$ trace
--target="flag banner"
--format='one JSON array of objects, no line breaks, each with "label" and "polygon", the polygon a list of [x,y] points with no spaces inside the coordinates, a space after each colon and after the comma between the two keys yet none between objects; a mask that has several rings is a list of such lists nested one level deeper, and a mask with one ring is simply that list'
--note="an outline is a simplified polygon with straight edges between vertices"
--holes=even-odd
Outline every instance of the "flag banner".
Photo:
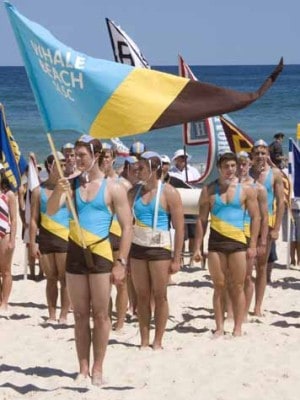
[{"label": "flag banner", "polygon": [[127,65],[89,57],[70,48],[60,42],[47,30],[23,16],[10,4],[6,2],[6,7],[23,59],[26,69],[46,130],[50,132],[54,131],[69,130],[86,133],[98,138],[107,138],[137,134],[160,128],[197,120],[237,110],[248,106],[264,94],[270,87],[283,69],[283,59],[257,91],[245,93],[191,80],[173,75],[144,68],[138,68]]},{"label": "flag banner", "polygon": [[233,123],[233,122],[221,115],[220,119],[224,132],[232,152],[237,153],[241,151],[245,151],[249,153],[251,152],[252,148],[254,142],[252,138],[250,137]]},{"label": "flag banner", "polygon": [[127,64],[133,66],[145,68],[150,68],[149,64],[134,41],[122,30],[120,26],[116,25],[113,21],[106,17],[107,26],[113,50],[115,61],[123,64]]},{"label": "flag banner", "polygon": [[[185,123],[183,125],[183,140],[186,145],[201,145],[208,144],[209,140],[209,121],[207,120],[203,120]],[[198,80],[192,71],[188,64],[187,65],[181,55],[178,55],[179,76],[184,77],[196,81]]]},{"label": "flag banner", "polygon": [[9,182],[11,190],[16,191],[21,183],[21,176],[25,171],[27,166],[27,162],[21,153],[17,143],[14,138],[9,128],[6,123],[6,120],[3,106],[0,102],[0,140],[1,162],[5,171],[4,173]]},{"label": "flag banner", "polygon": [[292,186],[291,190],[292,194],[292,197],[300,198],[300,150],[298,146],[294,141],[293,139],[289,138],[289,175],[291,180]]}]

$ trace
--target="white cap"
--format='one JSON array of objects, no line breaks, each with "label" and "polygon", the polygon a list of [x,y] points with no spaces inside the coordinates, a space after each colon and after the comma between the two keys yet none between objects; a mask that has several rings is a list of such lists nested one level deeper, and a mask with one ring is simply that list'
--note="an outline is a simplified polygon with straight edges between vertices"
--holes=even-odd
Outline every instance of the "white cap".
[{"label": "white cap", "polygon": [[191,157],[188,153],[185,153],[183,149],[178,149],[174,154],[172,160],[173,161],[177,158],[181,156],[186,156],[187,158],[188,161],[189,159],[190,161]]},{"label": "white cap", "polygon": [[166,155],[164,154],[160,156],[162,164],[163,163],[171,164],[169,163],[171,163],[170,158]]}]

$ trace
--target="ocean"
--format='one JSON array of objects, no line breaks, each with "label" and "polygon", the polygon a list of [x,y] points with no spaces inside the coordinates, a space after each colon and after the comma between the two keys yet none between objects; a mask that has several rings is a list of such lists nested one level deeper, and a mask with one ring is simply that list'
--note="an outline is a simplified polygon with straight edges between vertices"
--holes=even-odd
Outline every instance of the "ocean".
[{"label": "ocean", "polygon": [[[300,121],[300,65],[287,65],[275,83],[263,97],[245,109],[229,114],[237,126],[255,140],[262,138],[270,143],[275,133],[281,131],[286,135],[283,145],[287,153],[288,137],[296,138],[296,131],[297,125]],[[50,151],[45,131],[25,71],[24,67],[0,67],[0,101],[5,107],[7,121],[20,148],[26,158],[31,150],[36,153],[38,162],[42,163]],[[249,66],[191,66],[192,70],[198,79],[206,82],[241,91],[255,91],[273,70],[275,66],[267,65],[253,65]],[[143,141],[148,149],[172,156],[175,150],[182,147],[182,126],[176,126],[138,135],[121,138],[128,147],[136,139]],[[56,132],[52,134],[57,150],[66,142],[75,141],[80,135],[76,133]],[[198,146],[188,146],[187,150],[193,157],[193,163],[206,163],[206,150]],[[165,72],[178,74],[178,66],[158,66],[152,68]]]}]

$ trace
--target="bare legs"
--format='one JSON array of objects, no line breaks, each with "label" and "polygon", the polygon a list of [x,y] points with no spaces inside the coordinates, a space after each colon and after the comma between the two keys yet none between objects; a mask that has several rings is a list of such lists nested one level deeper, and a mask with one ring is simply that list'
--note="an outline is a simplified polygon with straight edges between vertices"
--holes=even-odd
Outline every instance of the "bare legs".
[{"label": "bare legs", "polygon": [[169,270],[170,260],[150,261],[131,259],[131,271],[133,282],[137,296],[137,303],[141,340],[141,348],[149,347],[150,341],[150,331],[151,309],[151,289],[154,297],[155,309],[154,315],[155,325],[155,336],[153,342],[153,350],[162,349],[162,340],[166,325],[168,316],[167,288],[169,277]]},{"label": "bare legs", "polygon": [[[67,273],[67,285],[74,311],[75,325],[75,338],[80,374],[86,377],[91,373],[92,377],[92,384],[100,386],[102,382],[103,362],[106,351],[111,325],[108,313],[111,288],[109,273],[84,275],[71,274]],[[91,343],[93,346],[93,356],[94,358],[92,367],[90,372],[90,355]],[[93,331],[90,325],[90,308],[92,308],[93,322],[94,322]]]},{"label": "bare legs", "polygon": [[208,257],[208,265],[210,274],[214,283],[213,306],[215,315],[216,327],[215,336],[220,336],[224,334],[224,311],[226,288],[226,277],[228,277],[228,288],[232,303],[234,323],[233,336],[240,336],[242,333],[242,324],[244,319],[245,305],[244,283],[246,272],[246,252],[236,252],[227,254],[216,252],[209,252]]},{"label": "bare legs", "polygon": [[257,257],[256,267],[255,290],[255,300],[254,315],[259,317],[263,315],[262,310],[262,304],[266,286],[267,282],[267,264],[270,251],[271,247],[271,241],[269,241],[267,247],[266,254],[263,256]]},{"label": "bare legs", "polygon": [[0,270],[1,274],[0,287],[0,311],[7,311],[8,307],[8,302],[12,287],[12,279],[11,268],[13,253],[13,249],[8,249],[8,243],[10,239],[10,235],[6,234],[4,238],[1,239],[0,244]]},{"label": "bare legs", "polygon": [[47,283],[46,284],[46,295],[48,307],[49,317],[49,321],[56,321],[56,311],[58,295],[58,281],[60,284],[61,312],[59,318],[60,323],[67,323],[67,315],[69,310],[70,304],[69,298],[66,286],[65,271],[66,257],[66,253],[51,253],[49,254],[42,254],[40,261],[42,264],[44,272],[46,276]]}]

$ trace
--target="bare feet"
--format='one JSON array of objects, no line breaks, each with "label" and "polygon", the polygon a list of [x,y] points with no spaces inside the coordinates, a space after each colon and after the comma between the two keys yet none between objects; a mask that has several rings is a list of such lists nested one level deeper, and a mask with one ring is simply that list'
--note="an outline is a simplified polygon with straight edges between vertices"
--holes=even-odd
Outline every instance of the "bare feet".
[{"label": "bare feet", "polygon": [[60,317],[58,321],[58,324],[63,325],[68,325],[67,318],[65,317]]},{"label": "bare feet", "polygon": [[224,336],[224,330],[217,330],[213,332],[213,339],[217,339],[223,336]]},{"label": "bare feet", "polygon": [[99,372],[95,372],[92,374],[91,381],[92,385],[99,387],[102,386],[103,382],[102,376],[102,372],[98,371]]},{"label": "bare feet", "polygon": [[89,376],[81,373],[79,373],[76,377],[74,381],[76,385],[77,386],[87,388],[90,384],[90,380]]},{"label": "bare feet", "polygon": [[152,347],[153,351],[159,351],[163,350],[163,348],[161,344],[155,344],[153,343]]},{"label": "bare feet", "polygon": [[260,309],[256,309],[255,307],[253,315],[259,317],[264,317],[264,315],[261,311]]}]

